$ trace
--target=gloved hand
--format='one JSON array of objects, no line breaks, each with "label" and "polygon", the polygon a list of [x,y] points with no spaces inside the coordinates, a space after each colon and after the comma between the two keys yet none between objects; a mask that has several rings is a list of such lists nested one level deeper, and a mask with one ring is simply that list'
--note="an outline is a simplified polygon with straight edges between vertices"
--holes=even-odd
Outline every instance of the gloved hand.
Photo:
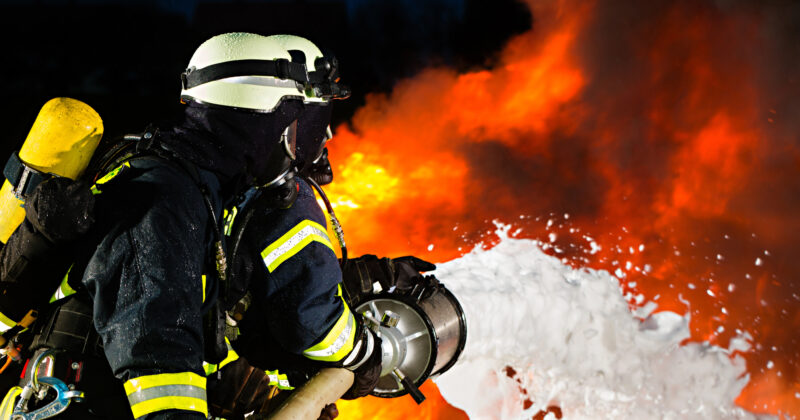
[{"label": "gloved hand", "polygon": [[320,417],[316,420],[332,420],[336,418],[339,414],[338,409],[335,404],[328,404],[321,410]]},{"label": "gloved hand", "polygon": [[68,178],[56,177],[44,181],[36,187],[26,200],[26,218],[36,230],[53,243],[58,245],[66,244],[79,239],[88,232],[94,222],[93,210],[94,206],[94,197],[91,192],[88,183],[81,181],[74,181]]},{"label": "gloved hand", "polygon": [[[350,400],[368,395],[377,385],[380,378],[380,374],[382,366],[382,358],[381,339],[372,331],[367,328],[363,328],[362,345],[358,350],[361,354],[355,359],[356,361],[363,360],[363,363],[353,370],[354,376],[354,383],[342,397],[344,399]],[[372,341],[372,346],[369,345],[369,341]]]},{"label": "gloved hand", "polygon": [[398,289],[403,290],[410,289],[416,284],[420,282],[423,277],[422,272],[432,271],[436,269],[435,265],[429,262],[414,256],[404,256],[392,260],[395,281]]},{"label": "gloved hand", "polygon": [[343,284],[350,299],[350,304],[355,307],[362,301],[373,294],[374,283],[378,282],[384,291],[396,286],[400,290],[408,290],[423,279],[421,272],[431,271],[437,268],[434,264],[413,256],[406,256],[393,259],[387,258],[379,258],[374,255],[368,254],[357,258],[349,259],[343,270]]}]

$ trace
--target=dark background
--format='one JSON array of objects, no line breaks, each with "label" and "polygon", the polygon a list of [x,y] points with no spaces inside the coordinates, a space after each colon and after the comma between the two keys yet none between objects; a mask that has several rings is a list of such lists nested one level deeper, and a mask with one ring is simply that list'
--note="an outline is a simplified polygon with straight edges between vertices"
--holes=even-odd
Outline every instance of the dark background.
[{"label": "dark background", "polygon": [[52,97],[67,96],[87,102],[99,112],[105,123],[106,137],[139,131],[150,122],[158,123],[173,117],[179,112],[179,77],[197,46],[210,37],[224,32],[243,31],[267,35],[285,33],[304,36],[339,57],[344,82],[352,87],[353,98],[337,103],[335,122],[346,121],[363,102],[367,92],[388,92],[397,80],[414,75],[427,65],[443,65],[463,69],[490,66],[507,38],[531,28],[531,16],[526,6],[514,0],[413,0],[182,1],[154,0],[134,2],[130,0],[101,1],[20,1],[0,0],[1,107],[0,120],[0,161],[21,145],[41,106]]}]

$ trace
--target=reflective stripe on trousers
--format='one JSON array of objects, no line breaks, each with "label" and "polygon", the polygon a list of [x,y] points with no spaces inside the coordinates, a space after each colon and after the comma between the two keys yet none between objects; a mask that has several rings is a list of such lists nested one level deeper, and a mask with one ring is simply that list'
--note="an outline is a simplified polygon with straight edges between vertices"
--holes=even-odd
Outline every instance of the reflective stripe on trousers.
[{"label": "reflective stripe on trousers", "polygon": [[173,409],[198,412],[207,417],[208,411],[206,397],[206,378],[191,372],[182,372],[142,376],[128,380],[124,385],[125,389],[134,417],[139,418],[155,412]]}]

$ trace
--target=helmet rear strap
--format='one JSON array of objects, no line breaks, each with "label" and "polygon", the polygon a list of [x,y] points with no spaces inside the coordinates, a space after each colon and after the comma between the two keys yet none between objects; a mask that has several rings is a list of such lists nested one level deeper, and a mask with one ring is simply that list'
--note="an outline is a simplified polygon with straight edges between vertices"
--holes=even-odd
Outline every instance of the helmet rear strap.
[{"label": "helmet rear strap", "polygon": [[238,60],[210,65],[201,69],[190,68],[181,74],[183,89],[187,90],[209,82],[232,77],[243,76],[270,76],[282,79],[289,79],[305,84],[309,82],[305,64],[294,63],[286,59],[277,59],[275,60]]}]

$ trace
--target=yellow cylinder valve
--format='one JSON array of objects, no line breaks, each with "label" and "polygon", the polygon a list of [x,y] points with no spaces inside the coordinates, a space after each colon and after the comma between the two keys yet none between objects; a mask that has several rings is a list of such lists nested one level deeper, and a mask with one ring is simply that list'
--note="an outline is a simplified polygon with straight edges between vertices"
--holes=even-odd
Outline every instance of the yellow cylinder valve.
[{"label": "yellow cylinder valve", "polygon": [[[39,171],[76,180],[86,168],[102,136],[104,129],[102,121],[97,112],[87,104],[74,99],[61,97],[52,99],[42,107],[19,153],[20,160],[29,167]],[[9,181],[5,180],[0,191],[0,241],[5,243],[25,217],[24,202],[22,198],[18,197]]]}]

